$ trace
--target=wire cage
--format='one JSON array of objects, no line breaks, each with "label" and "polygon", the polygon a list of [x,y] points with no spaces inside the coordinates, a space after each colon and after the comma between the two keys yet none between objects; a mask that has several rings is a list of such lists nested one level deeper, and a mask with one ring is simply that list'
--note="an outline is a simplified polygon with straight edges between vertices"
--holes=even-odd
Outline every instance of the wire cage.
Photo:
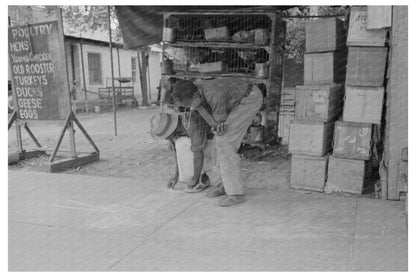
[{"label": "wire cage", "polygon": [[267,45],[270,40],[270,34],[272,30],[272,21],[267,14],[183,14],[172,14],[165,17],[164,26],[166,30],[174,30],[174,40],[181,42],[199,42],[216,41],[242,43],[253,43]]},{"label": "wire cage", "polygon": [[165,53],[168,59],[172,60],[173,68],[174,72],[192,72],[198,74],[234,74],[238,73],[252,77],[267,78],[268,68],[269,54],[265,49],[261,48],[254,49],[227,47],[216,48],[208,47],[182,46],[184,47],[167,47]]}]

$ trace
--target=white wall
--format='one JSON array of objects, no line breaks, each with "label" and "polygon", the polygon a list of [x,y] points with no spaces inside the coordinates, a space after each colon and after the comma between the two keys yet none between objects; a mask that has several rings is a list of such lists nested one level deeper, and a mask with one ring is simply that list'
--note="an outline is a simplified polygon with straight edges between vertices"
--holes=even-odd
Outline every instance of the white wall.
[{"label": "white wall", "polygon": [[[87,90],[98,92],[98,88],[106,86],[106,79],[111,77],[111,71],[110,52],[108,47],[88,44],[83,44],[83,53],[86,81]],[[114,77],[131,77],[132,69],[131,58],[136,58],[136,82],[134,85],[134,89],[135,97],[139,100],[139,104],[141,104],[141,91],[137,51],[131,50],[119,49],[119,56],[116,48],[113,48],[113,55]],[[161,75],[160,62],[160,54],[156,52],[149,52],[150,57],[149,60],[150,86],[152,95],[151,96],[152,101],[156,101],[157,97],[157,92],[156,87],[158,86]],[[102,75],[102,84],[89,84],[88,59],[88,53],[100,53],[101,57]],[[78,85],[83,86],[82,79]],[[120,64],[118,61],[118,57],[120,57]],[[82,76],[82,71],[79,75]]]}]

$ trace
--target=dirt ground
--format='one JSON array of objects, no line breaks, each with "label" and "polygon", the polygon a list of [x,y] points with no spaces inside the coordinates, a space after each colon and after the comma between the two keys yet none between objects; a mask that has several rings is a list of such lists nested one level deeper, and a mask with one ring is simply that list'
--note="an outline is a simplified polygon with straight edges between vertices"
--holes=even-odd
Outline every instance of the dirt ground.
[{"label": "dirt ground", "polygon": [[[125,108],[117,110],[117,136],[114,135],[113,112],[92,113],[88,114],[84,113],[76,115],[100,150],[100,161],[74,168],[64,173],[104,176],[135,178],[139,183],[141,178],[153,179],[156,184],[166,183],[173,173],[173,157],[167,146],[167,142],[154,140],[150,135],[149,128],[150,118],[159,110],[155,108],[147,109],[133,108]],[[271,189],[289,189],[290,160],[285,146],[269,146],[265,151],[252,147],[245,147],[241,149],[243,176],[248,187]],[[53,148],[61,131],[63,122],[40,121],[28,124],[43,147]],[[14,165],[9,165],[9,169],[18,170],[41,171],[40,164],[48,159],[48,155],[22,161]],[[93,149],[77,127],[75,135],[77,151],[92,151]],[[15,130],[13,125],[8,134],[8,147],[9,153],[17,150]],[[29,150],[36,146],[24,130],[22,131],[24,149]],[[64,149],[69,149],[69,138],[67,133],[60,147]]]}]

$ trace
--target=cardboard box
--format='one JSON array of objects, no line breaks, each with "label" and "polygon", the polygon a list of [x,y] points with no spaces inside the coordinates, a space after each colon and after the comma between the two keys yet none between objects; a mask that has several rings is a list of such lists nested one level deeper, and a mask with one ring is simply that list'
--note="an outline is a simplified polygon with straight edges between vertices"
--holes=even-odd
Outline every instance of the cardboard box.
[{"label": "cardboard box", "polygon": [[385,46],[387,30],[377,30],[367,29],[367,6],[352,6],[349,21],[349,27],[347,41],[347,46]]},{"label": "cardboard box", "polygon": [[369,160],[371,151],[372,129],[372,124],[351,122],[336,121],[335,126],[334,145],[333,154],[335,157],[351,159],[356,159]]},{"label": "cardboard box", "polygon": [[349,86],[345,86],[346,94],[344,107],[343,114],[343,120],[353,122],[381,124],[381,119],[383,107],[384,87],[367,87]]},{"label": "cardboard box", "polygon": [[296,154],[318,156],[322,156],[327,154],[331,150],[334,126],[334,123],[315,122],[303,121],[293,121],[290,123],[289,138],[289,153]]},{"label": "cardboard box", "polygon": [[305,28],[306,38],[306,42],[305,53],[327,52],[329,51],[344,50],[346,46],[347,31],[344,28],[344,22],[337,18],[327,18],[308,22]]},{"label": "cardboard box", "polygon": [[291,160],[291,176],[290,180],[291,188],[309,190],[323,192],[326,182],[327,170],[328,156],[320,157],[300,155],[292,155]]},{"label": "cardboard box", "polygon": [[295,113],[295,120],[301,120],[316,121],[329,122],[337,120],[341,114],[342,110],[344,94],[343,85],[309,85],[305,86],[296,86]]}]

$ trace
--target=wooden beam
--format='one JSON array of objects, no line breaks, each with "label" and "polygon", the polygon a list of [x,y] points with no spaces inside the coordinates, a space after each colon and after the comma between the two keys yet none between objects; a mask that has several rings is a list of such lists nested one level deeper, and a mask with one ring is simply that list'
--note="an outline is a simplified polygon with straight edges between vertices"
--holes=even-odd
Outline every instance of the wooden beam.
[{"label": "wooden beam", "polygon": [[32,132],[28,126],[26,122],[24,125],[24,127],[25,129],[36,145],[38,147],[42,147]]},{"label": "wooden beam", "polygon": [[15,109],[9,119],[8,124],[8,128],[9,130],[15,121],[17,117],[17,113]]},{"label": "wooden beam", "polygon": [[74,158],[69,158],[63,159],[53,162],[49,162],[45,163],[41,166],[44,171],[54,173],[52,172],[57,172],[64,171],[68,169],[93,162],[99,160],[99,153],[91,153],[87,154],[81,153],[78,157]]},{"label": "wooden beam", "polygon": [[64,123],[64,125],[61,131],[59,136],[58,141],[51,156],[50,157],[49,162],[53,162],[55,158],[61,143],[64,136],[65,132],[68,127],[69,121],[71,120],[72,112],[70,111]]},{"label": "wooden beam", "polygon": [[98,147],[97,147],[92,139],[87,132],[83,127],[79,121],[74,115],[72,118],[73,120],[77,125],[81,131],[93,147],[96,151],[96,152],[100,152],[99,151]]}]

